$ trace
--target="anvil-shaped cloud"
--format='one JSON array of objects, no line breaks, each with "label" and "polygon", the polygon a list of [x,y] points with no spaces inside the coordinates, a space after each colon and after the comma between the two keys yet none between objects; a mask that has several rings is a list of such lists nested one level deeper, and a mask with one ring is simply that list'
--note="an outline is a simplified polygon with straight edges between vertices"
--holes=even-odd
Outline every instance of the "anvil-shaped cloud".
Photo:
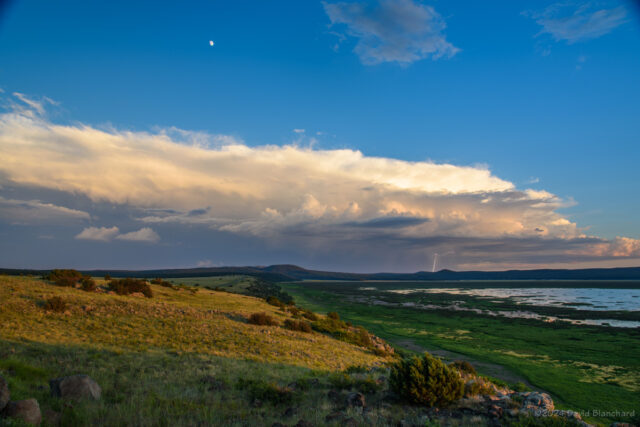
[{"label": "anvil-shaped cloud", "polygon": [[372,157],[351,149],[321,150],[292,145],[251,147],[229,137],[211,136],[170,129],[153,133],[102,129],[80,124],[65,125],[52,122],[36,109],[13,109],[0,116],[0,182],[20,188],[36,188],[87,196],[90,200],[137,212],[136,222],[153,227],[186,225],[251,236],[300,247],[358,246],[360,252],[382,247],[393,247],[395,251],[446,251],[457,254],[460,265],[501,255],[513,263],[545,264],[549,259],[584,260],[640,256],[640,244],[636,239],[622,238],[611,241],[587,235],[575,224],[557,212],[564,202],[546,191],[519,190],[511,183],[495,176],[486,168]]}]

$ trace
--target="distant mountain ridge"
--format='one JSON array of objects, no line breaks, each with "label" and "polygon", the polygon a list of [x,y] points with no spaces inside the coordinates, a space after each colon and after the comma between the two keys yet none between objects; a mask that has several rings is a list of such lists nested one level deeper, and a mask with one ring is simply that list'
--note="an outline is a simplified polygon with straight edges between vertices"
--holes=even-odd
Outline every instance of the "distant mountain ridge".
[{"label": "distant mountain ridge", "polygon": [[[410,281],[475,280],[640,280],[640,267],[615,268],[569,269],[510,270],[504,271],[461,271],[443,270],[436,272],[394,273],[356,273],[310,270],[294,265],[281,264],[268,266],[218,267],[180,269],[128,270],[85,270],[81,272],[97,276],[108,274],[114,277],[123,277],[132,276],[149,278],[154,277],[170,278],[185,277],[198,277],[232,275],[245,275],[257,277],[271,281],[331,280],[350,281],[379,280]],[[51,270],[8,269],[0,268],[0,274],[43,274]]]}]

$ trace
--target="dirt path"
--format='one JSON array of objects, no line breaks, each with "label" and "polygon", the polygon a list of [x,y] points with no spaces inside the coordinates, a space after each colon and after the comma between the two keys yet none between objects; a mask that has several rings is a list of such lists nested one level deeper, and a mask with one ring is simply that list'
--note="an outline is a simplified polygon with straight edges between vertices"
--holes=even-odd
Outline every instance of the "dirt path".
[{"label": "dirt path", "polygon": [[395,341],[394,343],[399,346],[409,350],[422,353],[426,351],[447,361],[460,360],[466,361],[472,364],[482,373],[499,379],[512,384],[519,382],[524,383],[533,390],[540,391],[544,391],[528,382],[524,377],[516,373],[501,365],[488,362],[480,361],[466,355],[436,348],[428,348],[418,345],[414,341],[407,339]]}]

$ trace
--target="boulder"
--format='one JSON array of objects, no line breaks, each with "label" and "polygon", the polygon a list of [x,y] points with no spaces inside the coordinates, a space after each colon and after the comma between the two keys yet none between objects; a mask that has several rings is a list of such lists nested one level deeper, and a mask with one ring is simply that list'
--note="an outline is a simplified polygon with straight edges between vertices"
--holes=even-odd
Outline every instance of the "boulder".
[{"label": "boulder", "polygon": [[10,394],[7,382],[6,381],[1,375],[0,378],[0,412],[2,411],[9,402],[10,400]]},{"label": "boulder", "polygon": [[346,399],[346,403],[348,407],[365,407],[365,398],[363,394],[355,392],[352,392],[347,395]]},{"label": "boulder", "polygon": [[538,416],[543,416],[552,415],[554,408],[554,403],[550,396],[546,393],[532,392],[528,392],[520,394],[524,398],[523,400],[522,409],[529,411]]},{"label": "boulder", "polygon": [[73,376],[64,377],[50,380],[51,395],[55,397],[60,397],[64,399],[92,399],[99,400],[101,396],[101,387],[92,379],[86,375],[71,375]]},{"label": "boulder", "polygon": [[15,401],[9,402],[4,409],[3,416],[21,420],[29,424],[38,425],[42,422],[42,417],[39,405],[36,399],[26,399],[28,400]]}]

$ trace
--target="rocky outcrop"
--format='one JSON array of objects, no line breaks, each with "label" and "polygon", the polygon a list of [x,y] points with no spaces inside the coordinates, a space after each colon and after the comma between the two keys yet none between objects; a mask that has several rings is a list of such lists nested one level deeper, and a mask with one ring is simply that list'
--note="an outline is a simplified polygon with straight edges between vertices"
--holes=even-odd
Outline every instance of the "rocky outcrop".
[{"label": "rocky outcrop", "polygon": [[71,376],[65,377],[50,380],[51,396],[67,399],[90,399],[99,400],[101,396],[101,387],[92,379],[86,375],[75,375]]},{"label": "rocky outcrop", "polygon": [[552,415],[554,408],[554,403],[550,396],[546,393],[532,392],[526,392],[518,394],[523,397],[522,410],[529,411],[536,415]]},{"label": "rocky outcrop", "polygon": [[23,422],[34,425],[38,425],[42,422],[42,417],[39,405],[36,399],[26,399],[28,400],[15,401],[9,402],[4,409],[2,414],[4,417],[22,420]]}]

